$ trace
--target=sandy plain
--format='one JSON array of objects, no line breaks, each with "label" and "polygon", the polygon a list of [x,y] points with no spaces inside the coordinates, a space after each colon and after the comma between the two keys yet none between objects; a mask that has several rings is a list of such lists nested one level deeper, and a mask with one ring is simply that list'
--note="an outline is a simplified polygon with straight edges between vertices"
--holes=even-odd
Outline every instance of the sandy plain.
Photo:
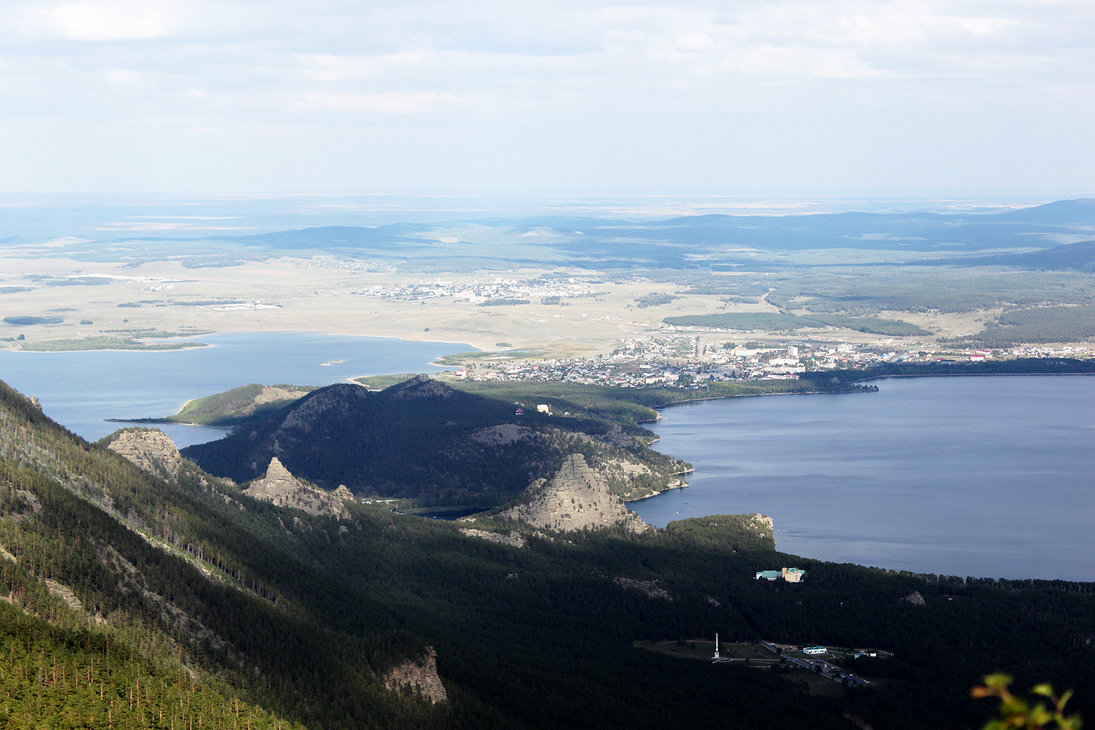
[{"label": "sandy plain", "polygon": [[[18,347],[25,343],[117,336],[152,330],[169,332],[196,331],[228,332],[301,331],[466,343],[482,350],[527,349],[542,357],[581,357],[611,352],[626,340],[648,337],[678,337],[702,347],[729,342],[763,341],[774,344],[793,339],[904,346],[931,345],[934,338],[891,338],[834,328],[785,333],[685,331],[662,324],[664,317],[685,314],[777,311],[765,301],[730,303],[718,296],[686,294],[670,283],[638,279],[627,281],[601,279],[587,270],[569,272],[560,268],[429,275],[415,275],[393,271],[356,270],[331,259],[280,258],[223,267],[186,268],[176,261],[153,262],[136,266],[9,254],[0,261],[0,317],[51,317],[63,320],[55,324],[14,325],[0,322],[0,347]],[[402,287],[442,281],[458,288],[496,280],[525,281],[547,273],[589,279],[584,295],[563,298],[562,304],[545,304],[535,296],[528,305],[484,306],[473,298],[447,296],[408,301],[382,294]],[[990,311],[959,314],[882,314],[912,322],[932,331],[937,338],[978,331]],[[654,292],[678,297],[667,304],[642,308],[635,300]]]}]

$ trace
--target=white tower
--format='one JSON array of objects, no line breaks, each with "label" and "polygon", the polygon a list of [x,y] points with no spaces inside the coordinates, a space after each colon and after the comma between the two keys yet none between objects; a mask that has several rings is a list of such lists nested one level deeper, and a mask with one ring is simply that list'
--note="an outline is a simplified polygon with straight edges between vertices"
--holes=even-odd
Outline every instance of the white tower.
[{"label": "white tower", "polygon": [[716,661],[720,659],[718,633],[716,633],[715,645],[714,654],[712,659]]}]

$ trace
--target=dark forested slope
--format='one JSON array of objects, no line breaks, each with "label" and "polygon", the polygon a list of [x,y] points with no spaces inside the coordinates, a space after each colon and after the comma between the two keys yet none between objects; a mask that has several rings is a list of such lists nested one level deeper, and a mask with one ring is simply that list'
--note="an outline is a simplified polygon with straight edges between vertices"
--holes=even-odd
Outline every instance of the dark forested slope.
[{"label": "dark forested slope", "polygon": [[569,453],[582,453],[606,475],[616,492],[631,499],[665,488],[685,465],[648,448],[645,442],[616,425],[594,420],[554,416],[484,396],[460,391],[422,375],[376,393],[355,385],[333,385],[315,391],[267,417],[239,427],[224,439],[183,449],[184,454],[210,472],[243,482],[261,474],[275,455],[294,474],[330,489],[342,484],[359,493],[420,499],[425,504],[494,506],[521,493],[536,478],[551,476]]},{"label": "dark forested slope", "polygon": [[[452,523],[413,518],[355,502],[341,521],[254,501],[232,485],[187,469],[168,482],[141,471],[102,446],[87,444],[50,421],[16,392],[0,385],[0,596],[12,605],[0,608],[0,715],[6,725],[103,726],[103,713],[118,726],[170,727],[200,717],[204,727],[431,727],[568,727],[725,725],[764,728],[963,728],[981,725],[993,708],[970,699],[967,690],[989,671],[1010,670],[1024,686],[1042,680],[1077,690],[1076,709],[1095,710],[1095,585],[1041,581],[997,581],[897,574],[782,555],[730,518],[696,521],[640,537],[613,530],[560,534],[489,521]],[[830,682],[815,693],[807,689],[808,674],[680,659],[632,648],[637,639],[697,641],[718,631],[725,642],[758,640],[877,648],[895,651],[896,658],[855,667],[873,681],[870,689],[844,690]],[[385,687],[392,668],[425,655],[432,645],[449,700],[437,705]],[[753,580],[754,571],[794,564],[808,572],[802,585]],[[469,526],[487,533],[521,533],[524,547],[487,540]]]}]

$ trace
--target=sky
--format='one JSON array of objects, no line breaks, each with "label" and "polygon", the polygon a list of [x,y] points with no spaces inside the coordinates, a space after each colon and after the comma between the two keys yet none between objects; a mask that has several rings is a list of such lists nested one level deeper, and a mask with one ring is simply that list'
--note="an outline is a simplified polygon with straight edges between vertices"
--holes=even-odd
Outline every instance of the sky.
[{"label": "sky", "polygon": [[211,194],[393,191],[619,193],[666,191],[707,193],[884,191],[1033,192],[1052,198],[1095,195],[1095,3],[1090,0],[688,0],[604,3],[597,0],[398,0],[4,0],[0,5],[0,193],[182,192]]}]

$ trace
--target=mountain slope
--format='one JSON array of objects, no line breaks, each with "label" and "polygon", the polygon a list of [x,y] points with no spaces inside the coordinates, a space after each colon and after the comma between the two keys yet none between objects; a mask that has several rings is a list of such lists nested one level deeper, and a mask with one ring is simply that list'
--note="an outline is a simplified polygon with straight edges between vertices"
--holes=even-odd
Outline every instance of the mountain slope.
[{"label": "mountain slope", "polygon": [[[102,447],[88,445],[49,421],[27,400],[0,383],[0,543],[4,548],[2,593],[22,611],[65,627],[93,631],[89,638],[132,652],[126,672],[165,678],[188,673],[226,708],[232,695],[218,695],[225,680],[251,702],[272,707],[277,714],[308,722],[321,720],[342,694],[369,696],[376,710],[412,718],[416,713],[397,709],[406,703],[382,687],[382,676],[387,669],[422,651],[422,645],[397,631],[387,613],[366,596],[325,576],[299,554],[276,515],[242,507],[251,500],[217,490],[210,479],[189,486],[162,481]],[[321,687],[309,678],[318,674],[332,678]],[[324,615],[322,623],[309,617]]]},{"label": "mountain slope", "polygon": [[[197,676],[187,696],[202,690],[216,717],[251,720],[254,726],[287,726],[278,716],[316,727],[520,727],[591,726],[621,716],[638,727],[661,726],[672,715],[699,723],[708,710],[674,702],[655,711],[641,708],[640,698],[680,671],[674,662],[651,656],[631,657],[630,644],[601,623],[628,621],[630,601],[618,602],[619,589],[599,577],[572,573],[573,548],[518,553],[460,535],[455,527],[351,505],[351,520],[340,522],[258,502],[204,474],[188,485],[160,480],[102,446],[86,444],[48,420],[24,398],[0,384],[0,542],[5,594],[29,619],[21,624],[0,613],[8,632],[0,649],[13,651],[53,625],[91,626],[87,647],[115,645],[128,679],[118,691],[132,698],[139,682],[164,682],[177,675]],[[82,671],[83,655],[61,634],[53,669]],[[572,664],[566,656],[540,645],[546,633],[559,633],[551,644],[587,643],[588,659]],[[610,691],[587,680],[596,664],[618,665],[622,687]],[[159,716],[180,694],[169,688],[142,696],[146,713]],[[436,665],[450,701],[435,705],[418,698],[416,685],[436,699],[438,686],[427,674]],[[582,606],[580,620],[558,624],[547,618],[567,606]],[[76,692],[67,710],[93,718],[85,693]],[[799,713],[776,700],[766,709],[782,717]],[[500,592],[513,570],[521,571],[525,581]],[[552,687],[534,703],[524,687]],[[772,685],[763,677],[745,676],[747,687]],[[716,690],[710,677],[697,685],[706,694]],[[124,659],[147,656],[149,666]]]},{"label": "mountain slope", "polygon": [[592,420],[551,416],[459,390],[421,375],[375,394],[355,385],[333,385],[313,392],[268,417],[239,427],[224,439],[183,449],[183,454],[210,472],[242,482],[257,477],[275,456],[294,474],[331,490],[343,484],[356,493],[419,499],[423,504],[492,506],[520,494],[532,480],[553,475],[569,453],[581,453],[608,479],[615,492],[629,498],[649,495],[668,486],[683,467],[682,463],[653,451],[619,427]]},{"label": "mountain slope", "polygon": [[[497,519],[452,523],[414,518],[350,501],[342,521],[252,499],[238,488],[202,474],[167,481],[140,470],[102,445],[87,444],[45,418],[29,401],[0,384],[0,594],[14,605],[0,607],[0,656],[26,656],[26,661],[0,663],[0,680],[19,700],[0,707],[24,714],[9,724],[79,726],[68,711],[85,712],[100,727],[91,693],[74,681],[109,657],[120,660],[102,692],[131,711],[172,717],[168,704],[200,697],[215,708],[206,716],[275,727],[283,719],[314,728],[407,727],[688,727],[726,724],[762,728],[812,727],[966,728],[983,725],[991,710],[969,698],[968,688],[990,670],[1014,671],[1023,685],[1041,680],[1076,689],[1075,710],[1094,711],[1095,585],[911,575],[814,561],[771,551],[771,527],[754,515],[694,521],[637,536],[618,530],[561,533]],[[768,672],[742,662],[718,665],[637,649],[633,642],[648,639],[695,650],[699,657],[716,631],[725,642],[769,641],[885,648],[898,659],[855,663],[856,670],[884,680],[850,693],[831,683],[817,696],[807,689],[818,677],[776,664]],[[756,570],[794,565],[809,575],[798,585],[753,580]],[[448,701],[435,704],[397,686],[421,680],[422,691],[441,695],[418,669],[435,667]],[[519,531],[523,541],[492,542],[479,533]],[[920,606],[903,599],[915,592],[924,599]]]},{"label": "mountain slope", "polygon": [[1000,254],[989,256],[967,257],[916,262],[916,265],[935,266],[1003,266],[1036,271],[1077,271],[1090,273],[1095,272],[1095,241],[1084,241],[1069,244],[1065,244],[1027,253],[1015,254]]}]

